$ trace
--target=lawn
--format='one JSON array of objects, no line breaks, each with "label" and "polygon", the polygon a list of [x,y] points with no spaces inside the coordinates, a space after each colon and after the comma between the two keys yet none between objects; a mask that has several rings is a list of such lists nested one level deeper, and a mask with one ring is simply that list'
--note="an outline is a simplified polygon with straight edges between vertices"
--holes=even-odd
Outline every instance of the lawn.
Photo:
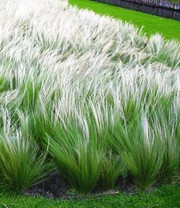
[{"label": "lawn", "polygon": [[81,198],[77,200],[58,200],[48,199],[41,197],[36,198],[28,196],[8,194],[0,194],[0,207],[5,208],[30,208],[28,207],[35,208],[91,208],[121,208],[119,207],[126,208],[178,208],[180,205],[179,197],[180,193],[180,189],[178,185],[174,186],[166,185],[156,190],[152,193],[139,193],[135,195],[125,194],[120,194],[112,196],[97,197],[87,198]]},{"label": "lawn", "polygon": [[153,34],[158,33],[162,34],[164,38],[171,39],[175,39],[180,40],[180,25],[179,21],[174,20],[151,15],[135,11],[108,5],[106,4],[98,3],[93,1],[87,0],[69,0],[69,4],[76,5],[80,8],[85,8],[93,11],[99,14],[103,14],[111,16],[117,19],[119,19],[132,23],[138,27],[140,28],[143,27],[143,31],[147,34],[148,37]]}]

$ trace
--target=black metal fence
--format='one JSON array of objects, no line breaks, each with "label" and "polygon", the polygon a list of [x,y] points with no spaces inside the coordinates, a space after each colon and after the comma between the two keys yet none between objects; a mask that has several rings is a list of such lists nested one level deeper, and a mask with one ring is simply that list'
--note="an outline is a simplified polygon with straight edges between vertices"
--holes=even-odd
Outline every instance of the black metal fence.
[{"label": "black metal fence", "polygon": [[[170,9],[173,10],[180,10],[180,2],[175,2],[167,0],[125,0],[123,1],[131,2],[143,5],[153,6],[157,7]],[[119,0],[115,0],[117,1]]]},{"label": "black metal fence", "polygon": [[163,17],[170,18],[178,20],[180,20],[180,2],[171,2],[167,0],[93,0],[95,1],[109,4],[114,5],[121,7],[130,9],[143,12],[146,13]]}]

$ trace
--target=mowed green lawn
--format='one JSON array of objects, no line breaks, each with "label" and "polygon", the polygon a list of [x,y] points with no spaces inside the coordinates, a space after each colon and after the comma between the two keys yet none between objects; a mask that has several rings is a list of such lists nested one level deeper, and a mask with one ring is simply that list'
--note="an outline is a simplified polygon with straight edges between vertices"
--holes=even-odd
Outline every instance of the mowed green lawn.
[{"label": "mowed green lawn", "polygon": [[180,203],[179,199],[180,191],[178,184],[174,185],[167,185],[160,188],[151,193],[138,193],[134,195],[130,194],[123,194],[113,195],[101,197],[81,198],[74,200],[58,200],[48,199],[41,197],[37,197],[39,198],[33,197],[20,195],[16,195],[6,194],[0,193],[0,208],[39,208],[176,208],[180,207]]},{"label": "mowed green lawn", "polygon": [[153,34],[158,33],[162,34],[166,39],[176,39],[180,41],[180,22],[175,20],[164,18],[135,11],[117,7],[88,0],[69,0],[70,4],[78,6],[80,8],[85,8],[93,11],[99,14],[103,14],[111,16],[117,19],[119,19],[132,23],[140,28],[144,27],[143,31],[145,32],[148,37]]}]

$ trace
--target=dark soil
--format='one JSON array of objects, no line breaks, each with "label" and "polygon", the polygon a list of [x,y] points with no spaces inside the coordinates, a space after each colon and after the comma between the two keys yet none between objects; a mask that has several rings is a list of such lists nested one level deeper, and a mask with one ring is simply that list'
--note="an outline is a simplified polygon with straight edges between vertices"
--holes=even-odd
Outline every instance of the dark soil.
[{"label": "dark soil", "polygon": [[100,186],[95,187],[94,191],[90,194],[88,196],[84,196],[80,195],[72,189],[66,180],[62,178],[59,172],[57,172],[49,176],[45,181],[26,190],[24,194],[32,196],[34,197],[43,196],[47,198],[57,198],[69,200],[71,199],[82,198],[96,197],[100,196],[116,194],[120,192],[123,193],[135,194],[135,188],[132,181],[131,177],[125,178],[127,179],[121,178],[119,178],[116,184],[115,188],[107,191],[103,191],[100,187]]}]

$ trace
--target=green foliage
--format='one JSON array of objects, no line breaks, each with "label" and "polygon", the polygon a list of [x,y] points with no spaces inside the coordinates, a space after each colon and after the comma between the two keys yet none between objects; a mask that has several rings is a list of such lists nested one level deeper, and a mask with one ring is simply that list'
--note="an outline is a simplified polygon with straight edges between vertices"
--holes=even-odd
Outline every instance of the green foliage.
[{"label": "green foliage", "polygon": [[[170,109],[167,113],[166,117],[161,113],[157,114],[159,122],[157,124],[156,122],[155,131],[156,136],[161,142],[161,150],[163,146],[164,147],[163,158],[163,162],[159,177],[162,182],[169,183],[173,181],[174,176],[176,176],[179,165],[180,160],[179,162],[180,149],[179,142],[178,144],[179,136],[175,133],[178,131],[179,125],[179,115],[175,114],[177,113],[180,114],[174,109]],[[169,114],[169,112],[171,112],[174,111],[176,112]],[[170,116],[174,115],[173,118]]]},{"label": "green foliage", "polygon": [[[153,35],[149,39],[140,31],[132,25],[87,11],[82,11],[67,5],[68,1],[51,0],[43,1],[13,2],[8,0],[0,2],[0,27],[2,31],[0,41],[0,172],[1,182],[4,187],[20,191],[44,179],[54,168],[52,163],[47,160],[52,158],[61,173],[80,194],[89,194],[97,184],[104,189],[110,189],[114,187],[118,178],[130,173],[133,178],[135,185],[143,189],[149,188],[156,182],[171,182],[177,173],[179,162],[180,133],[179,78],[179,42],[165,40],[159,35]],[[119,18],[120,11],[125,11],[125,17],[129,16],[129,11],[100,4],[103,8],[97,7],[97,3],[85,1],[76,1],[83,7],[89,5],[96,11],[103,13],[107,12]],[[158,18],[133,12],[129,17],[136,21],[136,17],[140,17],[144,24],[145,17],[156,22]],[[174,21],[167,20],[168,26],[171,22],[173,29],[178,27]],[[164,26],[164,18],[160,23]],[[27,12],[21,11],[22,6]]]},{"label": "green foliage", "polygon": [[[149,188],[156,180],[157,175],[162,165],[163,161],[163,153],[158,151],[161,145],[157,138],[154,138],[153,134],[150,130],[148,126],[143,126],[149,124],[143,123],[148,121],[141,121],[140,115],[139,117],[134,117],[133,121],[128,124],[124,126],[119,122],[116,123],[114,133],[117,141],[119,142],[119,146],[122,146],[122,158],[125,163],[130,171],[131,174],[137,187],[144,189]],[[116,146],[115,142],[113,146]]]},{"label": "green foliage", "polygon": [[46,128],[45,130],[47,136],[42,138],[54,160],[57,166],[64,176],[69,182],[79,193],[83,194],[87,194],[93,189],[97,182],[99,178],[101,167],[102,153],[101,146],[98,142],[97,134],[91,121],[89,121],[88,126],[85,122],[81,127],[75,119],[70,119],[70,121],[66,121],[65,127],[61,122],[54,123],[53,132],[47,132]]},{"label": "green foliage", "polygon": [[109,153],[105,153],[107,154],[103,156],[102,161],[101,173],[100,182],[102,183],[101,187],[102,185],[103,190],[108,190],[114,187],[116,181],[120,176],[124,176],[125,177],[127,170],[127,169],[121,158],[121,155],[113,154],[112,152],[108,152]]},{"label": "green foliage", "polygon": [[4,93],[2,92],[6,91],[10,89],[10,85],[8,81],[2,76],[1,78],[0,76],[0,93]]},{"label": "green foliage", "polygon": [[39,150],[36,144],[31,141],[24,138],[18,132],[17,134],[11,135],[1,134],[0,139],[0,173],[1,181],[0,185],[4,187],[5,189],[9,189],[17,192],[22,191],[31,186],[43,180],[50,173],[54,170],[53,162],[46,162],[46,154],[42,153],[39,154]]}]

